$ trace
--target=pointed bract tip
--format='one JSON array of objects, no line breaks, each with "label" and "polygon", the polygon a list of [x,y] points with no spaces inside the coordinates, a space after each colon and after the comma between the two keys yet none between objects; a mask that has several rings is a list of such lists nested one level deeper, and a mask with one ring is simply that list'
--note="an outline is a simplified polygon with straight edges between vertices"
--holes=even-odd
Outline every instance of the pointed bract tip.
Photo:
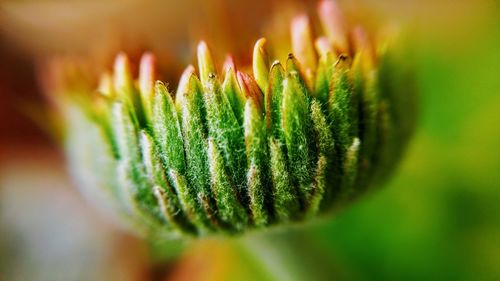
[{"label": "pointed bract tip", "polygon": [[295,71],[297,72],[301,72],[300,62],[298,61],[296,57],[293,53],[289,53],[287,59],[286,64],[286,68],[287,72],[291,72]]},{"label": "pointed bract tip", "polygon": [[108,72],[106,72],[102,74],[100,78],[98,88],[98,92],[105,96],[109,96],[108,97],[112,96],[114,92],[113,85],[113,79],[112,75]]},{"label": "pointed bract tip", "polygon": [[179,81],[178,87],[176,93],[176,99],[188,91],[189,84],[191,76],[193,76],[195,74],[195,70],[194,66],[190,65],[189,64],[183,72]]},{"label": "pointed bract tip", "polygon": [[281,62],[278,60],[274,60],[271,65],[271,69],[277,66],[277,65],[281,65]]},{"label": "pointed bract tip", "polygon": [[253,53],[253,58],[254,68],[257,62],[263,65],[268,66],[268,62],[267,43],[267,39],[265,38],[261,38],[256,41],[256,42],[254,46]]},{"label": "pointed bract tip", "polygon": [[167,86],[161,81],[156,81],[154,84],[155,93],[156,92],[168,92]]},{"label": "pointed bract tip", "polygon": [[267,40],[264,38],[259,38],[255,44],[253,54],[253,73],[256,81],[262,92],[266,90],[267,86],[269,71],[269,59],[266,48]]},{"label": "pointed bract tip", "polygon": [[227,54],[223,64],[222,71],[223,74],[225,74],[229,71],[231,70],[235,71],[236,69],[236,68],[233,55],[229,54]]},{"label": "pointed bract tip", "polygon": [[132,83],[132,78],[130,62],[127,56],[124,52],[120,52],[116,57],[114,64],[114,86],[116,90],[118,90],[131,85]]},{"label": "pointed bract tip", "polygon": [[207,45],[204,41],[201,41],[198,45],[197,51],[198,61],[198,66],[200,73],[200,78],[203,84],[204,84],[208,81],[210,77],[215,75],[216,73],[215,65],[213,61],[212,56],[209,49]]},{"label": "pointed bract tip", "polygon": [[141,58],[139,69],[139,88],[142,95],[147,96],[152,95],[154,82],[155,78],[155,56],[149,52],[145,52]]},{"label": "pointed bract tip", "polygon": [[206,42],[202,40],[198,43],[197,48],[198,53],[200,53],[207,52],[208,50],[208,46]]},{"label": "pointed bract tip", "polygon": [[255,48],[253,49],[259,48],[263,50],[265,50],[265,47],[267,43],[267,39],[263,37],[257,40],[255,44]]},{"label": "pointed bract tip", "polygon": [[237,77],[238,83],[242,91],[247,99],[251,98],[255,101],[258,108],[261,108],[262,100],[262,93],[258,85],[251,75],[249,75],[240,71],[237,71]]},{"label": "pointed bract tip", "polygon": [[182,77],[189,75],[195,74],[196,69],[195,68],[192,64],[188,65],[184,71],[183,70]]},{"label": "pointed bract tip", "polygon": [[156,58],[152,52],[145,52],[141,57],[140,65],[140,69],[154,69],[154,67],[156,62]]}]

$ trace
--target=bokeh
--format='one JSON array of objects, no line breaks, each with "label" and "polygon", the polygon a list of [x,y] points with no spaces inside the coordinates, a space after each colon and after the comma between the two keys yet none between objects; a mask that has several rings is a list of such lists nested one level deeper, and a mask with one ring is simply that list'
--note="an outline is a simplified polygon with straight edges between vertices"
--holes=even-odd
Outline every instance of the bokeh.
[{"label": "bokeh", "polygon": [[248,62],[253,42],[263,34],[273,40],[287,40],[288,20],[298,10],[314,11],[315,1],[232,1],[228,0],[142,1],[99,1],[0,1],[0,280],[500,280],[500,2],[493,0],[474,1],[360,0],[339,2],[352,19],[375,25],[387,24],[400,26],[407,35],[419,89],[419,117],[418,128],[396,173],[385,186],[329,219],[297,227],[227,239],[219,238],[189,242],[167,241],[144,241],[115,226],[80,195],[69,179],[60,147],[60,130],[47,89],[51,86],[46,78],[48,61],[57,56],[76,57],[90,65],[89,77],[108,67],[116,51],[124,50],[137,58],[143,50],[151,50],[158,55],[163,80],[174,83],[185,65],[193,61],[197,40],[204,39],[215,46],[216,57],[222,60],[225,53],[231,49],[241,64]]}]

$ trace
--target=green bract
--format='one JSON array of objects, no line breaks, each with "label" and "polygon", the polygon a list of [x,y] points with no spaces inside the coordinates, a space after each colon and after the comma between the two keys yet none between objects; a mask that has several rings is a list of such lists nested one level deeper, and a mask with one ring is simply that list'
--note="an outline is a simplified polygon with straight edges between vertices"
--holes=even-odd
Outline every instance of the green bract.
[{"label": "green bract", "polygon": [[225,62],[223,73],[218,73],[206,44],[202,42],[198,48],[198,76],[190,65],[183,74],[175,94],[163,83],[154,80],[154,64],[152,55],[147,54],[142,58],[138,81],[133,79],[127,58],[121,53],[117,58],[112,79],[104,79],[97,93],[86,93],[78,99],[69,99],[63,111],[67,119],[67,153],[72,172],[82,188],[89,197],[140,232],[170,236],[198,236],[219,233],[233,234],[252,229],[304,220],[328,212],[380,184],[393,169],[413,129],[415,96],[411,73],[399,53],[391,44],[375,47],[361,29],[354,30],[349,38],[339,21],[330,19],[336,15],[336,6],[323,2],[320,6],[320,14],[327,37],[319,37],[314,43],[308,18],[304,16],[297,17],[292,24],[292,52],[284,62],[269,63],[264,38],[258,41],[254,50],[253,75],[237,70],[232,61]]}]

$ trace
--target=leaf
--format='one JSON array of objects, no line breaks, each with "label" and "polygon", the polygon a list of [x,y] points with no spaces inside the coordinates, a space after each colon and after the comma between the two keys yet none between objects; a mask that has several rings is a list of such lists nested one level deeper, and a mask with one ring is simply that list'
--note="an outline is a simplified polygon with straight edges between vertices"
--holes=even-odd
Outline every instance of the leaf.
[{"label": "leaf", "polygon": [[131,119],[135,124],[137,126],[145,126],[146,124],[145,116],[143,112],[143,108],[141,102],[140,94],[134,85],[134,82],[131,71],[130,63],[127,56],[123,53],[121,53],[116,56],[114,67],[114,86],[116,94],[116,100],[120,101],[129,112]]},{"label": "leaf", "polygon": [[118,221],[126,225],[132,224],[133,218],[131,208],[125,196],[125,192],[117,181],[117,160],[109,142],[99,123],[94,120],[84,112],[80,105],[69,102],[65,108],[64,115],[69,124],[65,144],[66,155],[71,175],[76,179],[76,182],[83,193],[97,203],[96,205],[100,207],[113,217],[118,218]]},{"label": "leaf", "polygon": [[280,63],[276,61],[271,67],[270,76],[267,92],[266,90],[265,95],[265,107],[266,125],[268,129],[270,137],[272,136],[283,145],[285,143],[282,126],[282,114],[283,86],[283,82],[285,75],[284,70]]},{"label": "leaf", "polygon": [[308,100],[312,97],[313,92],[311,87],[312,87],[307,81],[305,74],[302,69],[303,69],[300,64],[291,52],[288,56],[286,63],[286,68],[288,75],[288,76],[293,77],[301,91],[306,94],[305,95]]},{"label": "leaf", "polygon": [[160,158],[161,153],[158,153],[156,146],[150,135],[146,132],[142,130],[140,140],[142,151],[143,161],[149,180],[153,185],[153,192],[158,202],[162,214],[167,222],[178,230],[185,233],[195,233],[195,230],[181,209],[177,194],[170,184],[167,178],[166,172]]},{"label": "leaf", "polygon": [[[211,194],[210,187],[210,177],[208,164],[207,147],[207,131],[205,123],[205,112],[200,83],[196,76],[191,75],[188,81],[188,89],[177,97],[178,106],[181,117],[181,129],[184,142],[187,171],[186,177],[189,182],[186,184],[189,197],[186,193],[184,206],[192,208],[193,218],[196,214],[196,222],[192,221],[198,226],[202,224],[205,228],[212,229],[216,227],[210,219],[213,207],[210,203]],[[188,198],[195,198],[193,200],[197,204],[192,203]]]},{"label": "leaf", "polygon": [[[318,159],[315,170],[314,175],[312,191],[309,199],[308,214],[311,215],[315,213],[319,210],[320,206],[330,202],[336,194],[339,189],[340,183],[340,177],[334,172],[337,170],[336,166],[335,142],[326,117],[324,114],[319,101],[314,100],[311,104],[311,114],[317,147]],[[326,189],[327,182],[330,184]]]},{"label": "leaf", "polygon": [[334,67],[335,63],[332,55],[329,51],[321,56],[318,63],[318,67],[316,72],[315,91],[315,95],[317,99],[321,104],[323,109],[326,110],[329,98],[331,80],[333,76]]},{"label": "leaf", "polygon": [[271,137],[269,141],[270,153],[270,166],[272,185],[272,193],[274,212],[277,221],[284,222],[293,219],[298,218],[300,210],[300,203],[295,184],[294,186],[291,181],[288,167],[286,161],[286,155],[284,155],[278,143]]},{"label": "leaf", "polygon": [[239,125],[237,120],[226,97],[222,93],[221,88],[216,78],[209,78],[204,89],[204,97],[206,112],[206,117],[209,135],[216,143],[224,160],[224,166],[236,187],[238,192],[238,196],[244,205],[248,202],[248,195],[245,190],[246,188],[246,173],[245,169],[247,161],[245,153],[244,134],[243,128]]},{"label": "leaf", "polygon": [[172,181],[172,186],[176,192],[182,209],[192,224],[198,228],[198,235],[204,235],[212,232],[217,225],[217,223],[214,219],[214,212],[209,206],[208,208],[204,205],[203,198],[207,198],[204,193],[198,193],[198,197],[193,196],[192,192],[185,177],[180,174],[171,168],[168,173],[169,177]]},{"label": "leaf", "polygon": [[155,225],[163,221],[160,213],[156,199],[153,193],[151,184],[148,180],[145,169],[142,162],[137,129],[131,119],[129,110],[120,102],[116,102],[113,106],[113,122],[119,153],[121,157],[117,164],[119,182],[124,189],[125,193],[130,205],[137,216],[147,220],[150,224]]},{"label": "leaf", "polygon": [[254,47],[253,54],[252,64],[254,77],[261,91],[265,92],[268,86],[269,74],[269,62],[268,55],[266,49],[266,42],[267,42],[265,38],[260,38],[256,43]]},{"label": "leaf", "polygon": [[309,111],[309,103],[307,97],[307,93],[297,80],[294,76],[288,75],[284,82],[284,94],[282,108],[282,124],[287,150],[289,167],[291,172],[292,178],[298,185],[302,200],[306,200],[311,188],[310,183],[312,178],[314,158],[315,153],[311,148],[313,147],[311,138],[312,132],[312,126],[311,117]]},{"label": "leaf", "polygon": [[324,154],[320,154],[316,167],[312,183],[312,187],[310,193],[308,194],[306,212],[306,217],[310,217],[316,215],[319,210],[322,199],[326,189],[326,175],[328,167],[328,161]]},{"label": "leaf", "polygon": [[200,73],[200,79],[203,86],[205,87],[206,84],[211,76],[214,76],[216,73],[216,69],[209,49],[208,48],[207,44],[203,41],[202,41],[198,44],[197,51],[198,62],[198,66]]},{"label": "leaf", "polygon": [[95,101],[93,111],[94,112],[96,125],[100,125],[107,142],[111,147],[113,154],[114,158],[117,159],[120,157],[118,151],[116,138],[113,131],[112,126],[112,114],[111,114],[113,102],[108,96],[98,95]]},{"label": "leaf", "polygon": [[208,152],[212,191],[214,195],[218,210],[217,215],[224,225],[229,227],[233,230],[238,232],[244,230],[247,226],[249,222],[247,214],[245,209],[239,200],[238,201],[237,191],[229,176],[226,172],[222,157],[214,139],[209,138],[208,143]]},{"label": "leaf", "polygon": [[359,187],[354,185],[356,178],[358,174],[358,165],[359,157],[358,157],[360,145],[360,141],[356,136],[353,141],[346,153],[343,170],[344,170],[344,173],[342,181],[342,197],[349,200],[355,192],[359,191]]},{"label": "leaf", "polygon": [[268,204],[270,193],[270,187],[268,174],[267,141],[266,130],[263,117],[260,110],[255,103],[253,99],[248,99],[245,108],[245,121],[244,125],[245,131],[245,135],[246,153],[248,157],[248,169],[247,178],[248,192],[250,199],[250,207],[253,217],[254,224],[257,226],[267,225],[269,218]]},{"label": "leaf", "polygon": [[364,84],[362,95],[360,97],[359,116],[359,136],[361,144],[359,155],[359,177],[357,185],[365,187],[370,184],[374,168],[373,158],[377,143],[377,132],[378,108],[379,92],[377,74],[377,70],[370,70],[367,72],[363,72]]},{"label": "leaf", "polygon": [[327,118],[323,112],[320,103],[316,100],[311,101],[311,118],[315,135],[317,147],[318,154],[322,154],[329,159],[333,159],[335,156],[335,143],[333,135],[328,123]]},{"label": "leaf", "polygon": [[227,98],[230,104],[234,114],[237,119],[239,124],[242,125],[243,123],[243,114],[245,103],[245,97],[240,88],[237,81],[235,70],[229,67],[225,73],[223,82],[222,87],[222,92]]},{"label": "leaf", "polygon": [[349,73],[348,58],[344,56],[340,56],[336,64],[331,81],[329,101],[330,120],[338,154],[339,160],[343,161],[345,152],[351,143],[353,137],[353,130],[352,126],[353,118],[353,106],[352,99],[353,91]]},{"label": "leaf", "polygon": [[138,84],[138,88],[142,105],[144,117],[146,124],[150,125],[152,122],[152,109],[151,102],[153,101],[155,81],[155,58],[153,54],[148,52],[143,54],[140,61]]},{"label": "leaf", "polygon": [[173,101],[164,84],[160,82],[157,82],[155,88],[152,122],[152,129],[154,133],[154,138],[158,145],[161,152],[160,157],[167,170],[172,168],[182,174],[186,172],[184,152],[184,144],[179,123],[177,111],[176,110]]}]

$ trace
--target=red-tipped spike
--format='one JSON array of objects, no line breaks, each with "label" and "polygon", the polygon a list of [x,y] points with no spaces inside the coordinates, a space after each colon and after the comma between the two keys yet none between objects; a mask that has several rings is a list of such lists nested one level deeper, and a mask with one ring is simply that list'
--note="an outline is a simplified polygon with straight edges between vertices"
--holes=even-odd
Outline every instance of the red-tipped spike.
[{"label": "red-tipped spike", "polygon": [[237,72],[237,77],[239,85],[246,98],[252,98],[255,102],[258,107],[262,109],[262,99],[263,99],[262,95],[263,95],[258,85],[254,79],[253,78],[253,77],[245,73],[238,71]]},{"label": "red-tipped spike", "polygon": [[231,54],[227,54],[223,64],[222,71],[223,75],[224,74],[230,69],[235,70],[236,72],[236,67],[235,65],[234,58]]},{"label": "red-tipped spike", "polygon": [[115,90],[119,91],[124,88],[129,87],[132,83],[132,77],[130,63],[128,58],[126,54],[122,52],[117,55],[117,56],[114,63],[114,84]]}]

